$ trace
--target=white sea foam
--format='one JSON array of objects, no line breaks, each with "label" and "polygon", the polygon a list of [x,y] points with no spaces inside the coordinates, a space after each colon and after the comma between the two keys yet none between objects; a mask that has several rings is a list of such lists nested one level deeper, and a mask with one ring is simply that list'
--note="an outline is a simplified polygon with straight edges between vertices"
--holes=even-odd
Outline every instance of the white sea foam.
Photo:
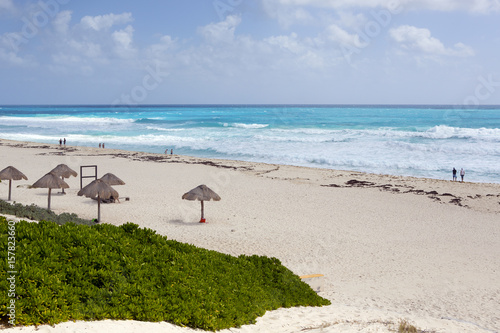
[{"label": "white sea foam", "polygon": [[[166,143],[175,144],[195,143],[204,139],[189,137],[182,137],[166,135],[149,135],[127,136],[101,135],[88,135],[70,134],[65,137],[70,144],[78,144],[99,143],[104,142],[108,144],[114,144],[122,147],[125,145],[142,145],[146,146],[151,145],[158,146],[162,146]],[[0,133],[0,137],[6,139],[22,141],[47,142],[58,142],[61,136],[54,136],[34,134],[2,133]]]},{"label": "white sea foam", "polygon": [[478,138],[487,139],[500,140],[500,129],[496,128],[491,129],[485,128],[480,128],[476,129],[470,128],[459,128],[440,125],[441,126],[436,126],[430,129],[425,132],[427,137],[435,139],[463,138]]},{"label": "white sea foam", "polygon": [[286,134],[323,135],[352,136],[363,136],[370,135],[376,137],[380,136],[385,137],[401,138],[416,137],[434,139],[442,139],[459,138],[461,139],[478,138],[490,140],[500,140],[500,128],[495,128],[491,129],[485,128],[480,128],[476,129],[470,128],[460,128],[443,125],[439,125],[424,131],[409,131],[399,130],[392,128],[366,129],[342,129],[338,130],[328,129],[311,129],[307,128],[285,129],[271,129],[271,131]]},{"label": "white sea foam", "polygon": [[231,127],[247,129],[256,129],[265,128],[269,126],[269,124],[254,124],[236,123],[230,123],[232,124],[226,123],[221,124],[225,127]]},{"label": "white sea foam", "polygon": [[288,129],[278,128],[274,128],[270,130],[274,132],[289,134],[292,133],[298,134],[315,135],[320,134],[318,135],[327,134],[334,134],[340,132],[340,130],[324,129],[304,128],[296,128]]},{"label": "white sea foam", "polygon": [[182,128],[166,128],[155,126],[146,126],[147,131],[148,130],[157,131],[176,132],[186,131],[186,129]]},{"label": "white sea foam", "polygon": [[5,125],[18,126],[26,126],[35,128],[38,127],[51,127],[55,124],[61,125],[64,124],[88,126],[107,126],[119,124],[126,124],[133,123],[135,119],[106,118],[78,117],[69,117],[65,116],[57,117],[20,117],[2,116],[0,118],[0,122]]},{"label": "white sea foam", "polygon": [[335,137],[334,135],[316,136],[301,136],[303,137],[295,136],[283,136],[261,135],[255,135],[253,138],[257,140],[268,142],[277,142],[300,143],[317,143],[340,142],[347,142],[348,138]]}]

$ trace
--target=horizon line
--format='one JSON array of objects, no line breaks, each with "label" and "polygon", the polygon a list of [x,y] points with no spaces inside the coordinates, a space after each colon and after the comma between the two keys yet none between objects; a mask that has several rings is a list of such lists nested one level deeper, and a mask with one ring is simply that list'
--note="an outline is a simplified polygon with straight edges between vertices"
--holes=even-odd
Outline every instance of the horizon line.
[{"label": "horizon line", "polygon": [[353,106],[372,107],[383,106],[387,107],[406,106],[429,106],[452,107],[470,108],[493,107],[500,107],[500,104],[486,104],[474,105],[452,104],[437,104],[433,103],[427,104],[415,104],[411,103],[407,104],[386,104],[350,103],[330,104],[332,103],[261,103],[263,104],[255,103],[191,103],[187,104],[177,103],[173,103],[169,104],[139,104],[135,105],[121,104],[0,104],[0,107],[25,107],[34,106],[51,107],[49,106],[58,107],[72,107],[81,106],[104,107],[124,108],[145,107],[184,106],[315,106],[319,107],[324,106],[330,107],[335,106]]}]

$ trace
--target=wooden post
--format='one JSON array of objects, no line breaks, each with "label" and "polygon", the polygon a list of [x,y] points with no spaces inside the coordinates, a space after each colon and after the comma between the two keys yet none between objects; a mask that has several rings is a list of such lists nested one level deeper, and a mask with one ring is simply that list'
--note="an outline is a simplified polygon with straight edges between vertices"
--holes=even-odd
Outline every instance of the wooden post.
[{"label": "wooden post", "polygon": [[[94,180],[97,180],[97,165],[90,165],[86,166],[80,166],[80,189],[84,188],[83,187],[83,178],[94,178]],[[94,175],[90,176],[83,176],[83,168],[94,168]]]},{"label": "wooden post", "polygon": [[49,188],[48,195],[48,209],[50,212],[51,198],[51,188]]},{"label": "wooden post", "polygon": [[100,220],[100,197],[98,194],[98,215],[97,222],[100,222],[101,218]]},{"label": "wooden post", "polygon": [[9,180],[9,190],[8,201],[11,201],[11,186],[12,180]]}]

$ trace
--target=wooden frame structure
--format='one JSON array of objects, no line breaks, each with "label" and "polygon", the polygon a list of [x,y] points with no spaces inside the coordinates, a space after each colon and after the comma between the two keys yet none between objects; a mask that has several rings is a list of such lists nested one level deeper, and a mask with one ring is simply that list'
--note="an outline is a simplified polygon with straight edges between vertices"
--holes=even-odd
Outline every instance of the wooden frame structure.
[{"label": "wooden frame structure", "polygon": [[[83,178],[94,178],[94,180],[97,180],[97,165],[89,165],[85,166],[80,166],[80,189],[84,188],[83,187]],[[94,168],[94,175],[84,176],[83,175],[83,169],[85,168]]]}]

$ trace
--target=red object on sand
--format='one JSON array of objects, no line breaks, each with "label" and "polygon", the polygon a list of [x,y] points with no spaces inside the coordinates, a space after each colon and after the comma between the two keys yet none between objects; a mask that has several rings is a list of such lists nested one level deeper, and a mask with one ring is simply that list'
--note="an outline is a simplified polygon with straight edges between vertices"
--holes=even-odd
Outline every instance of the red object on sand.
[{"label": "red object on sand", "polygon": [[203,217],[200,221],[200,223],[206,223],[206,219],[204,218]]}]

